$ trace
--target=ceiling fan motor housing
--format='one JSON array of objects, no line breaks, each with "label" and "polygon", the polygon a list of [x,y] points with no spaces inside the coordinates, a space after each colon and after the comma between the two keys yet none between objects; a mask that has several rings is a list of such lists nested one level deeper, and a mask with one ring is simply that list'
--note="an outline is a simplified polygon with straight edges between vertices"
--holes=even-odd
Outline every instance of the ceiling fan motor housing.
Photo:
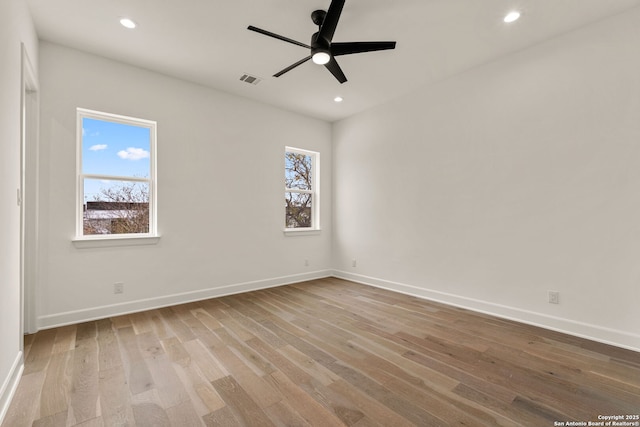
[{"label": "ceiling fan motor housing", "polygon": [[330,43],[324,38],[319,36],[320,32],[317,32],[312,35],[310,44],[311,48],[311,54],[312,56],[317,53],[322,52],[329,54],[330,52]]}]

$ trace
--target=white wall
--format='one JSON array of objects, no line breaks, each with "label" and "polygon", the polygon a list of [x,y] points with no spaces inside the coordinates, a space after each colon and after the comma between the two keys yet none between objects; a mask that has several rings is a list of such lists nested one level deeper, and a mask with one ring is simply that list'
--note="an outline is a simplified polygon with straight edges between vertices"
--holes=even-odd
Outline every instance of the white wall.
[{"label": "white wall", "polygon": [[[334,265],[340,276],[568,332],[640,350],[640,120],[640,8],[632,12],[592,25],[423,89],[383,106],[334,124]],[[560,305],[550,305],[547,301],[547,290],[560,291]]]},{"label": "white wall", "polygon": [[[330,273],[331,227],[331,125],[268,106],[50,43],[40,43],[41,98],[40,217],[40,265],[37,307],[39,327],[44,327],[113,314],[325,276]],[[160,243],[154,246],[79,249],[72,244],[75,230],[75,132],[77,107],[158,121],[158,187]],[[321,187],[327,190],[322,196],[321,213],[322,231],[319,235],[292,237],[284,235],[284,146],[293,146],[321,152]],[[125,292],[121,295],[113,295],[114,282],[124,282]],[[246,84],[234,79],[228,84]]]},{"label": "white wall", "polygon": [[32,60],[37,60],[37,40],[33,25],[24,2],[19,0],[3,0],[0,4],[0,240],[0,423],[4,415],[9,398],[17,382],[22,365],[21,341],[20,250],[20,210],[16,202],[16,192],[20,185],[20,150],[21,70],[22,52],[21,43],[24,43],[27,52]]}]

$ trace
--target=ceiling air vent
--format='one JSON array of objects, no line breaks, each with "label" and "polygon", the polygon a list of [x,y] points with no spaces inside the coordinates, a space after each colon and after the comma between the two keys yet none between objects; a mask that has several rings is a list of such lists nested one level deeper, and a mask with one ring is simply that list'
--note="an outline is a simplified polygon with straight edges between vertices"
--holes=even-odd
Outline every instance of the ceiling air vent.
[{"label": "ceiling air vent", "polygon": [[244,74],[240,77],[240,81],[242,81],[250,84],[257,85],[262,79],[256,76],[253,76],[248,74]]}]

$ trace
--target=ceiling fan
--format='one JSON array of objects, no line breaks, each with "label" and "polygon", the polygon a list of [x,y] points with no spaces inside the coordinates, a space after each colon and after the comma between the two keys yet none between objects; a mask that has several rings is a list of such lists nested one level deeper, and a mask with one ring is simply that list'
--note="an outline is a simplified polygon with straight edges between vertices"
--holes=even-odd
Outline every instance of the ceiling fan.
[{"label": "ceiling fan", "polygon": [[379,41],[335,43],[332,41],[344,4],[346,0],[332,0],[328,10],[315,10],[311,15],[312,22],[319,26],[319,31],[312,35],[310,45],[249,25],[248,29],[277,39],[309,49],[310,55],[276,73],[273,77],[279,77],[311,59],[317,64],[325,66],[341,84],[348,80],[335,59],[336,56],[383,50],[395,49],[396,41]]}]

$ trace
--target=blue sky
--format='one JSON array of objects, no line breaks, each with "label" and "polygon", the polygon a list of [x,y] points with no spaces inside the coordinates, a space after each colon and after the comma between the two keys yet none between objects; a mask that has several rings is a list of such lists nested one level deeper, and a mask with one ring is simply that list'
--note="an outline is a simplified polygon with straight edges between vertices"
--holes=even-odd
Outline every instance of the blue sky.
[{"label": "blue sky", "polygon": [[[142,127],[93,119],[84,117],[82,124],[83,141],[82,148],[82,169],[84,174],[95,174],[130,177],[150,177],[150,129]],[[98,193],[101,187],[107,187],[115,183],[99,180],[85,180],[85,200],[94,200],[93,196]]]}]

